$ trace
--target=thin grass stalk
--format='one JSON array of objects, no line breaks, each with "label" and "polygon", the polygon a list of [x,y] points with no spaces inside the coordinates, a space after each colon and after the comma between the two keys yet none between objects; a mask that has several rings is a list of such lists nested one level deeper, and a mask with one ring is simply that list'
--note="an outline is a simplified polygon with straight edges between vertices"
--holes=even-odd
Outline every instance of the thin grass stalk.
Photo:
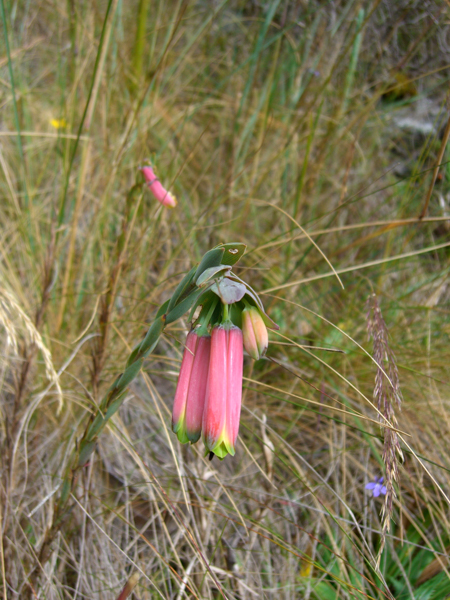
[{"label": "thin grass stalk", "polygon": [[145,47],[147,17],[149,5],[149,0],[140,0],[137,15],[137,27],[135,43],[133,48],[132,63],[132,70],[134,78],[132,82],[132,88],[134,89],[138,87],[142,77],[143,60]]},{"label": "thin grass stalk", "polygon": [[431,180],[422,210],[419,216],[419,219],[422,220],[426,215],[431,197],[441,164],[444,156],[445,150],[447,146],[450,135],[450,94],[447,99],[447,109],[449,113],[441,144],[438,155],[436,160],[436,164],[433,170]]},{"label": "thin grass stalk", "polygon": [[93,98],[93,104],[94,106],[99,84],[99,78],[97,75],[101,70],[104,63],[107,45],[106,37],[109,39],[114,14],[117,6],[118,0],[108,0],[108,1],[99,42],[99,45],[94,66],[94,74],[91,80],[88,96],[81,120],[78,129],[74,145],[69,161],[63,193],[58,216],[58,227],[60,227],[66,218],[66,205],[71,173],[78,147],[79,142],[86,122],[90,123],[87,119],[88,115],[92,116],[93,106],[91,108],[91,99]]},{"label": "thin grass stalk", "polygon": [[61,296],[61,300],[56,320],[56,331],[59,331],[63,322],[65,309],[67,301],[67,297],[72,269],[72,265],[75,253],[75,248],[78,230],[78,224],[81,211],[81,207],[84,191],[85,182],[87,170],[87,165],[89,164],[91,144],[91,139],[85,143],[81,163],[78,190],[75,202],[75,206],[71,226],[70,238],[62,285]]},{"label": "thin grass stalk", "polygon": [[362,30],[361,30],[364,17],[364,9],[361,8],[356,18],[356,34],[350,58],[349,67],[346,76],[342,101],[339,108],[337,119],[339,121],[346,111],[348,106],[349,98],[353,84],[362,40]]},{"label": "thin grass stalk", "polygon": [[11,90],[13,102],[14,120],[16,128],[18,148],[20,156],[21,166],[23,177],[25,200],[25,208],[29,208],[30,201],[28,191],[25,156],[24,154],[21,136],[21,130],[16,98],[15,87],[15,83],[12,66],[8,32],[5,9],[4,4],[4,0],[0,0],[0,6],[3,24],[4,38],[7,57],[8,68],[11,84]]},{"label": "thin grass stalk", "polygon": [[100,337],[96,339],[95,348],[93,355],[93,362],[92,381],[94,392],[94,397],[97,398],[99,382],[104,365],[109,333],[111,322],[111,317],[121,273],[126,258],[126,254],[135,219],[141,203],[143,195],[142,184],[136,184],[130,191],[127,196],[122,224],[122,229],[116,243],[115,254],[113,265],[110,274],[106,293],[101,297],[99,322],[100,330]]}]

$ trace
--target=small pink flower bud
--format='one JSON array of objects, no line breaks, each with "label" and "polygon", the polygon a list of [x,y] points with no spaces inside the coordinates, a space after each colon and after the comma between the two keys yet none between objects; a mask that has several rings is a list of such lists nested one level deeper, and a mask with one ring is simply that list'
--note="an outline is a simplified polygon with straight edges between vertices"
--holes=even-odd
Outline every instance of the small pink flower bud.
[{"label": "small pink flower bud", "polygon": [[249,308],[245,308],[242,314],[243,337],[243,341],[245,349],[250,356],[256,360],[265,355],[269,342],[267,329],[258,309],[254,306]]},{"label": "small pink flower bud", "polygon": [[150,190],[158,201],[165,206],[171,207],[175,207],[177,204],[176,198],[169,192],[163,187],[160,181],[156,176],[151,166],[145,166],[140,168],[143,174],[147,184]]},{"label": "small pink flower bud", "polygon": [[222,459],[229,453],[234,456],[239,427],[242,392],[243,360],[243,342],[242,331],[233,325],[221,325],[213,328],[211,338],[211,349],[210,364],[203,419],[203,438],[207,451],[212,452]]}]

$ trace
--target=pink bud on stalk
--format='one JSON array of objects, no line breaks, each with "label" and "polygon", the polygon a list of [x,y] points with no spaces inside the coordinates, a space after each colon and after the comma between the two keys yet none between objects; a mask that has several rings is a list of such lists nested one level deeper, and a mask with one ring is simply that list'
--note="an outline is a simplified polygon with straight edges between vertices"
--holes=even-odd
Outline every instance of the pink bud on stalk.
[{"label": "pink bud on stalk", "polygon": [[172,429],[181,443],[195,443],[200,438],[201,432],[210,354],[211,336],[198,336],[197,331],[191,331],[187,337],[174,402],[172,418]]},{"label": "pink bud on stalk", "polygon": [[259,311],[256,307],[250,307],[244,309],[242,313],[243,339],[244,347],[247,352],[253,359],[257,360],[265,355],[269,342],[267,329]]},{"label": "pink bud on stalk", "polygon": [[158,201],[165,206],[171,207],[175,207],[177,204],[176,198],[169,192],[164,188],[160,181],[156,176],[151,166],[145,166],[140,168],[143,174],[147,184],[150,190]]},{"label": "pink bud on stalk", "polygon": [[243,361],[243,340],[242,331],[237,327],[231,324],[225,324],[212,328],[210,366],[203,418],[202,432],[203,438],[207,451],[212,452],[222,459],[229,453],[234,456],[239,427],[242,393]]}]

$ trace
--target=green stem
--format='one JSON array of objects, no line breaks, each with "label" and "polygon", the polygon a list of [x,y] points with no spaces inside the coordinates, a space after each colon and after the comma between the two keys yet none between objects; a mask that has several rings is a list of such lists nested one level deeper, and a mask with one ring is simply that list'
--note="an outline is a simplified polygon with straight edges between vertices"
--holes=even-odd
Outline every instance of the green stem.
[{"label": "green stem", "polygon": [[202,310],[197,321],[201,325],[197,330],[197,334],[200,336],[208,335],[208,330],[207,328],[210,322],[211,318],[219,300],[217,297],[211,298],[210,304],[206,304]]},{"label": "green stem", "polygon": [[231,321],[229,314],[229,308],[228,304],[223,304],[223,320],[222,324],[226,323],[230,323]]}]

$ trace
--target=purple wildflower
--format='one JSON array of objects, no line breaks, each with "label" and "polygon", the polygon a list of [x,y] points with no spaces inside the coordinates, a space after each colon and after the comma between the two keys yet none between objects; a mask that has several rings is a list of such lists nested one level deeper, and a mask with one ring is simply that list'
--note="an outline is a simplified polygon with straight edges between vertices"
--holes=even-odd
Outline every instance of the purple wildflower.
[{"label": "purple wildflower", "polygon": [[386,495],[387,490],[386,486],[383,485],[384,477],[380,477],[373,482],[366,484],[365,489],[370,490],[372,490],[372,493],[373,497],[377,497],[381,494],[382,495]]}]

